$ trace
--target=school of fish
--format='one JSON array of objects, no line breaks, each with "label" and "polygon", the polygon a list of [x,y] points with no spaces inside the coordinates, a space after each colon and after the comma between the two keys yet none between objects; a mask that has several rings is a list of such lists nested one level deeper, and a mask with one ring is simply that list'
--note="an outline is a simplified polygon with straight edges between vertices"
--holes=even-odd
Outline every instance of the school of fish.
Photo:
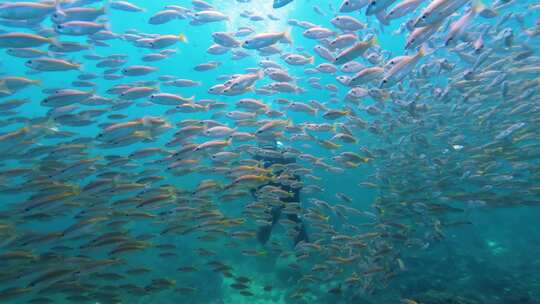
[{"label": "school of fish", "polygon": [[[0,2],[0,49],[2,61],[16,64],[27,73],[15,74],[3,68],[0,81],[0,303],[227,303],[205,297],[215,282],[255,303],[257,298],[280,288],[284,303],[358,303],[358,298],[385,290],[396,276],[407,270],[407,252],[426,250],[445,239],[447,227],[471,225],[463,215],[465,210],[540,204],[540,2],[517,0],[343,0],[337,1],[274,0],[275,12],[293,5],[314,11],[318,20],[287,19],[283,31],[259,31],[249,26],[213,32],[209,37],[197,37],[200,27],[224,25],[232,20],[220,1],[179,1],[156,12],[145,8],[146,1],[44,0]],[[306,224],[310,241],[292,244],[299,224],[282,217],[268,244],[262,245],[255,240],[258,227],[270,224],[272,207],[282,206],[284,213],[298,214]],[[136,29],[117,33],[110,13],[142,16],[155,28],[178,21],[178,33],[152,34]],[[182,62],[194,71],[188,75],[166,75],[155,64],[182,56],[183,50],[193,47],[194,39],[206,49],[207,61],[185,57]],[[258,275],[254,265],[264,265],[279,260],[290,270],[274,277]],[[246,24],[283,21],[272,12],[242,12]],[[400,54],[383,48],[382,33],[404,39]],[[255,156],[295,158],[296,162],[265,167]],[[282,199],[292,194],[272,184],[277,183],[301,190],[301,201],[285,204]],[[340,176],[347,176],[347,191],[337,192],[327,185]],[[238,71],[223,69],[223,61],[254,62]],[[355,192],[373,191],[375,200],[359,202]],[[216,72],[217,78],[212,84],[197,76]],[[134,48],[142,50],[140,59],[122,52]],[[279,141],[281,149],[270,149],[259,143]],[[44,79],[58,79],[56,87],[43,86]],[[391,303],[419,303],[414,299],[403,297]],[[227,0],[240,8],[250,0]],[[200,274],[221,280],[200,281]],[[158,109],[159,115],[144,114],[149,109]],[[40,94],[24,95],[38,86]],[[182,94],[188,88],[197,94]],[[241,268],[238,261],[252,266]]]}]

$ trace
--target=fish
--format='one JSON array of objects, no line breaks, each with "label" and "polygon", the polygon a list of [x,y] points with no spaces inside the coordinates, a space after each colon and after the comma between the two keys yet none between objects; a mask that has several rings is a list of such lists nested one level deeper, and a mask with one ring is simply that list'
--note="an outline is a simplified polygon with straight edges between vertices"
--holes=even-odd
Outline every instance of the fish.
[{"label": "fish", "polygon": [[279,8],[284,7],[289,4],[293,2],[293,0],[273,0],[272,8],[273,7],[275,9]]},{"label": "fish", "polygon": [[36,2],[8,2],[0,4],[0,17],[10,20],[26,20],[40,18],[49,14],[53,12],[56,7],[54,2],[46,2],[42,3]]},{"label": "fish", "polygon": [[100,31],[108,29],[107,24],[103,24],[90,21],[80,21],[68,21],[63,23],[57,24],[53,26],[56,32],[66,35],[75,36],[84,36],[94,34]]},{"label": "fish", "polygon": [[348,13],[359,10],[365,7],[369,4],[369,0],[343,0],[338,11],[344,13]]},{"label": "fish", "polygon": [[432,1],[427,7],[423,9],[419,16],[414,21],[414,27],[422,27],[444,21],[444,19],[449,16],[461,7],[471,0],[438,0],[436,1]]},{"label": "fish", "polygon": [[378,44],[378,40],[375,36],[368,41],[358,42],[346,49],[339,53],[335,58],[333,63],[336,65],[341,65],[356,59],[364,54],[366,50],[373,46]]},{"label": "fish", "polygon": [[410,13],[415,11],[425,0],[402,0],[397,4],[387,13],[386,18],[388,20],[396,19],[407,15]]},{"label": "fish", "polygon": [[396,1],[394,0],[371,0],[368,5],[367,9],[366,10],[366,15],[373,15],[377,14],[382,11],[383,11],[390,6]]},{"label": "fish", "polygon": [[146,10],[142,8],[141,8],[134,4],[127,1],[111,1],[110,6],[113,9],[129,12],[143,12]]},{"label": "fish", "polygon": [[26,48],[37,47],[46,44],[58,45],[58,41],[54,38],[45,37],[38,35],[29,33],[15,32],[6,33],[0,34],[0,47],[6,47],[18,49],[22,48]]},{"label": "fish", "polygon": [[25,64],[26,66],[35,70],[52,72],[57,71],[78,70],[82,70],[82,65],[80,64],[71,62],[66,60],[46,57],[40,57],[38,58],[34,58],[26,61]]},{"label": "fish", "polygon": [[271,46],[278,42],[292,43],[289,32],[269,32],[267,33],[260,33],[253,36],[245,40],[241,44],[243,48],[250,49],[259,49]]},{"label": "fish", "polygon": [[399,82],[406,77],[418,62],[421,58],[425,56],[425,51],[422,47],[415,56],[407,56],[399,59],[399,61],[394,64],[385,74],[380,84],[380,88],[383,88],[391,86]]}]

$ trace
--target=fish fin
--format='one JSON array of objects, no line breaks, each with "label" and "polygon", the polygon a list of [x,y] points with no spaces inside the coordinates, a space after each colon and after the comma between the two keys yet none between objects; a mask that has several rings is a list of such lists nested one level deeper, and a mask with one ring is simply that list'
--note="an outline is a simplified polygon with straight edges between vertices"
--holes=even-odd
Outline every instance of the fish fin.
[{"label": "fish fin", "polygon": [[311,56],[309,60],[309,61],[312,65],[315,61],[315,57],[313,56]]},{"label": "fish fin", "polygon": [[180,33],[178,36],[179,41],[180,41],[187,44],[188,42],[188,40],[186,36],[184,35],[186,34]]}]

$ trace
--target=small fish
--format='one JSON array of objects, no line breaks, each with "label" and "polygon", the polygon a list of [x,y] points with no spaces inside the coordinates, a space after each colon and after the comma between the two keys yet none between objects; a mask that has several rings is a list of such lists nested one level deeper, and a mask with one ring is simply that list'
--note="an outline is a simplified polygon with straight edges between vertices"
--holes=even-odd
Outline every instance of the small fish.
[{"label": "small fish", "polygon": [[0,47],[21,48],[25,48],[36,47],[40,46],[44,44],[58,44],[57,40],[54,38],[49,38],[29,33],[13,32],[7,33],[0,34]]},{"label": "small fish", "polygon": [[343,0],[338,11],[344,13],[348,13],[359,10],[368,5],[370,1],[371,0]]},{"label": "small fish", "polygon": [[85,36],[94,34],[100,31],[108,29],[108,25],[94,22],[90,21],[69,21],[64,23],[56,24],[52,27],[54,27],[55,31],[61,34],[75,36]]},{"label": "small fish", "polygon": [[341,65],[353,60],[364,54],[366,50],[373,46],[378,44],[378,40],[375,36],[368,41],[358,42],[352,46],[344,50],[337,55],[333,63],[337,65]]},{"label": "small fish", "polygon": [[419,17],[414,20],[413,26],[418,28],[419,27],[423,27],[437,23],[442,22],[448,17],[471,0],[434,0],[422,11]]},{"label": "small fish", "polygon": [[242,47],[248,49],[259,49],[271,46],[278,42],[292,43],[292,41],[289,32],[269,32],[267,33],[261,33],[257,34],[246,40],[242,43]]},{"label": "small fish", "polygon": [[134,4],[131,3],[126,1],[111,1],[109,5],[111,7],[110,8],[127,12],[143,12],[146,10],[144,9],[139,7]]},{"label": "small fish", "polygon": [[275,9],[283,7],[294,1],[292,0],[273,0],[272,8],[273,7]]},{"label": "small fish", "polygon": [[78,70],[82,70],[82,66],[80,64],[61,59],[42,57],[38,58],[27,60],[25,63],[26,66],[35,70],[42,71],[57,71]]}]

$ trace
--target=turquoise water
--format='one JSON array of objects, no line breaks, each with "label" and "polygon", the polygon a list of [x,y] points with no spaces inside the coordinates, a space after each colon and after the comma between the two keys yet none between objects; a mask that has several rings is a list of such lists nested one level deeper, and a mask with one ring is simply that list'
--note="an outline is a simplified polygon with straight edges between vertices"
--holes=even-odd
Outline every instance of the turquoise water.
[{"label": "turquoise water", "polygon": [[[75,36],[53,33],[50,17],[55,11],[53,4],[38,27],[8,26],[9,15],[2,19],[1,32],[22,32],[54,37],[50,42],[69,41],[91,45],[87,51],[45,54],[81,65],[77,70],[51,72],[26,67],[26,61],[1,50],[0,152],[0,303],[461,303],[540,303],[540,280],[538,212],[540,181],[538,150],[540,62],[538,30],[539,10],[536,1],[484,1],[483,16],[476,15],[459,36],[460,45],[446,47],[444,41],[451,23],[469,12],[469,2],[444,21],[439,31],[422,46],[426,53],[398,84],[380,90],[380,79],[357,87],[371,91],[354,103],[345,99],[350,88],[335,79],[348,73],[305,72],[327,61],[315,53],[314,47],[325,42],[307,38],[293,20],[309,22],[331,30],[330,40],[343,33],[329,21],[337,15],[351,15],[367,26],[355,32],[362,41],[374,34],[379,42],[355,60],[367,67],[384,67],[395,56],[418,54],[416,50],[404,51],[408,30],[399,31],[404,22],[415,19],[431,0],[407,15],[382,26],[374,16],[365,17],[365,8],[351,13],[339,13],[340,1],[298,0],[275,10],[270,1],[208,1],[229,19],[200,25],[190,24],[195,10],[191,1],[130,1],[145,10],[132,13],[109,6],[109,1],[95,1],[85,7],[107,7],[106,13],[97,20],[117,35],[100,46],[89,35]],[[275,43],[282,54],[266,55],[239,47],[248,57],[231,60],[231,50],[219,56],[206,52],[213,43],[212,32],[235,32],[241,27],[250,27],[252,35],[269,32],[289,32],[292,43]],[[236,96],[210,94],[207,90],[232,78],[223,75],[247,74],[264,60],[276,61],[293,79],[297,92],[264,94],[254,91],[274,82],[268,75],[256,80],[250,90]],[[214,105],[192,113],[170,112],[175,106],[155,104],[147,97],[125,101],[109,90],[122,83],[134,87],[146,85],[156,91],[194,98],[187,104]],[[276,137],[280,149],[296,160],[294,164],[267,168],[252,159],[261,150],[256,130],[267,121],[285,120]],[[223,148],[202,153],[189,146],[229,137],[210,138],[200,133],[187,139],[175,133],[192,121],[206,130],[219,123],[240,132],[251,132],[251,140],[234,139]],[[152,35],[185,35],[187,42],[178,41],[169,47],[176,52],[157,62],[143,62],[142,56],[158,51],[134,45],[128,33],[140,38]],[[298,182],[289,175],[297,175],[302,184],[299,204],[254,196],[250,192],[269,183]],[[120,68],[143,64],[157,69],[143,76],[123,76],[120,70],[113,73],[120,79],[109,80],[90,54],[103,58],[119,53],[126,61]],[[86,99],[66,102],[65,108],[44,106],[41,100],[61,89],[78,89],[111,100],[95,105]],[[229,111],[245,111],[234,104],[242,98],[253,98],[281,114],[279,118],[260,111],[254,118],[238,122],[226,116]],[[178,5],[194,10],[183,17],[156,26],[148,20],[167,5]],[[257,229],[272,221],[271,208],[277,204],[286,206],[267,243],[257,240]],[[117,148],[99,136],[128,121],[138,125],[114,140],[134,140]],[[19,90],[6,85],[6,77],[26,77],[40,82]],[[167,75],[199,82],[195,87],[173,87],[158,78]],[[325,106],[314,113],[296,111],[284,103],[297,102],[314,106],[313,100]],[[310,237],[308,242],[293,243],[300,225],[285,214],[298,216]],[[285,55],[291,53],[314,58],[312,63],[297,66],[286,63]],[[92,87],[78,87],[73,83],[80,74],[96,73]],[[213,162],[209,156],[221,151],[238,153],[227,162]],[[193,67],[212,61],[220,62],[214,70],[196,71]],[[258,179],[254,183],[232,184],[236,177],[249,175]],[[318,84],[336,86],[336,91],[312,86],[309,77],[319,77]],[[330,138],[350,131],[354,144]],[[475,54],[473,44],[484,34],[484,49]],[[136,154],[147,147],[160,149],[146,158]],[[331,109],[343,112],[333,121],[323,114]],[[347,163],[338,161],[345,151],[357,157]],[[247,11],[261,16],[261,22],[242,17]],[[25,100],[24,104],[11,110],[7,105],[13,100]],[[34,48],[47,51],[48,42]],[[203,183],[214,183],[206,190],[200,190]],[[59,10],[68,10],[69,3],[62,3]]]}]

